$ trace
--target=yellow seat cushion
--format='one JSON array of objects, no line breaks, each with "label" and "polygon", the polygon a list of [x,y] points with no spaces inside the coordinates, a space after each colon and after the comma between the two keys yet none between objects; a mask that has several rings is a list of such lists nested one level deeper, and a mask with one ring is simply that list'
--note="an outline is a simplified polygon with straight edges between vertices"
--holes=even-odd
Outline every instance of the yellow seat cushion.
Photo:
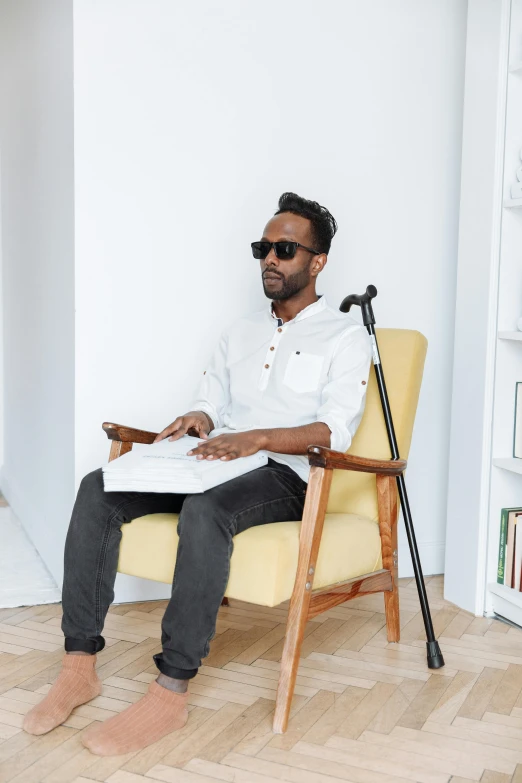
[{"label": "yellow seat cushion", "polygon": [[[284,521],[253,527],[235,536],[228,584],[226,590],[227,597],[270,607],[275,606],[291,597],[297,569],[301,521]],[[328,513],[325,520],[314,582],[314,589],[334,584],[382,568],[379,527],[375,521],[356,514],[344,513]],[[123,536],[118,567],[119,572],[167,583],[172,582],[178,542],[177,528],[178,514],[153,514],[138,518],[123,526]]]}]

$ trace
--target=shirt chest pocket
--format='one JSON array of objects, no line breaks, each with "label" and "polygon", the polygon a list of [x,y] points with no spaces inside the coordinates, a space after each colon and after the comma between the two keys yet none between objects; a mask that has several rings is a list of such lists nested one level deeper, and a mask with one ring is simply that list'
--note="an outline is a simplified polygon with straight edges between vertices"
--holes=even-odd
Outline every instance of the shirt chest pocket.
[{"label": "shirt chest pocket", "polygon": [[311,392],[316,390],[318,386],[321,374],[324,358],[320,355],[300,351],[295,351],[290,356],[285,369],[283,379],[283,384],[296,392],[300,393]]}]

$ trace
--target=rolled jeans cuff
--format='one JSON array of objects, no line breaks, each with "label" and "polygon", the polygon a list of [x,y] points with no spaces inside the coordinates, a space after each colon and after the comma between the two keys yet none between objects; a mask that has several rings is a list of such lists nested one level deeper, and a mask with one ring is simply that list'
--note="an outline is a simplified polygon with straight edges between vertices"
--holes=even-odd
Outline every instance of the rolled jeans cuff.
[{"label": "rolled jeans cuff", "polygon": [[96,637],[82,640],[69,637],[65,637],[64,647],[66,652],[82,651],[87,653],[94,654],[102,650],[105,646],[105,640],[101,635]]},{"label": "rolled jeans cuff", "polygon": [[157,654],[153,655],[154,662],[159,671],[169,677],[176,679],[190,679],[196,676],[198,669],[180,669],[165,663],[162,652]]}]

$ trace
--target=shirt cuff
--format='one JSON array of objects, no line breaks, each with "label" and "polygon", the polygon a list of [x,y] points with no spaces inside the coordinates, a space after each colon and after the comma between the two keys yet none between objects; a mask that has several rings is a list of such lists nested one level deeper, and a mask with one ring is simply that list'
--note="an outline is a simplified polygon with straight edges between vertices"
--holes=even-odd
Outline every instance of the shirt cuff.
[{"label": "shirt cuff", "polygon": [[317,421],[323,422],[329,427],[331,434],[331,439],[330,448],[337,451],[346,452],[350,446],[353,438],[344,426],[340,426],[334,416],[324,415],[317,419]]},{"label": "shirt cuff", "polygon": [[214,430],[221,426],[222,423],[219,416],[217,409],[211,404],[205,401],[200,400],[195,402],[191,408],[191,410],[197,411],[201,411],[207,414],[211,419],[214,424]]}]

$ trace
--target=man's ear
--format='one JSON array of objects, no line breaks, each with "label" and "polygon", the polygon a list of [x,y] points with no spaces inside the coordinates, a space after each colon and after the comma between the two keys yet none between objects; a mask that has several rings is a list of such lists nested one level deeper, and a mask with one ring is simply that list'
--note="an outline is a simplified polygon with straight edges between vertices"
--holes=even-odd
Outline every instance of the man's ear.
[{"label": "man's ear", "polygon": [[312,274],[318,275],[322,270],[327,262],[327,256],[326,252],[314,257],[314,263],[312,269]]}]

